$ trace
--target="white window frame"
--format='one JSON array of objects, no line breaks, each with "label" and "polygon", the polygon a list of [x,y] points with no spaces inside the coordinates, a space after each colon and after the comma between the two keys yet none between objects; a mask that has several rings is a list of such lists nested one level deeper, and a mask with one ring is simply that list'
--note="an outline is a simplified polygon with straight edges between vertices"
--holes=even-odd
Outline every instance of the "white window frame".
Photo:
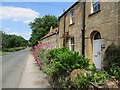
[{"label": "white window frame", "polygon": [[70,24],[73,24],[74,22],[75,13],[73,9],[70,13]]},{"label": "white window frame", "polygon": [[100,8],[100,6],[99,7],[96,11],[94,8],[94,7],[96,4],[98,8],[98,5],[100,5],[100,0],[92,0],[91,9],[92,7],[91,11],[92,13],[99,10]]},{"label": "white window frame", "polygon": [[[75,42],[74,37],[72,38],[70,38],[70,51],[73,51],[74,53],[75,47]],[[72,42],[72,40],[73,40],[73,41]]]}]

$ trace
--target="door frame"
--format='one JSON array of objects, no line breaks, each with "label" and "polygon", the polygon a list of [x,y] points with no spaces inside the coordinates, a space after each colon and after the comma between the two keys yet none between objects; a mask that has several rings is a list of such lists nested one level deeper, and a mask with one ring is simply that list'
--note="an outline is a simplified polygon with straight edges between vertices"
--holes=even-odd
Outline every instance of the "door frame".
[{"label": "door frame", "polygon": [[[101,63],[102,63],[102,56],[101,56],[101,44],[103,44],[101,43],[101,34],[99,32],[96,31],[96,32],[95,31],[92,38],[92,47],[93,47],[93,49],[97,47],[94,47],[95,40],[98,41],[96,43],[98,42],[98,44],[97,45],[100,46],[97,48],[98,52],[96,53],[96,51],[95,50],[92,50],[93,53],[92,53],[92,57],[93,59],[92,60],[96,67],[96,68],[101,69],[101,66],[102,64]],[[95,63],[95,61],[97,61],[97,60],[101,60]],[[100,45],[98,45],[99,43]],[[94,55],[96,53],[96,55]],[[96,58],[95,58],[96,57]],[[98,57],[98,58],[97,57]],[[96,59],[96,60],[95,60]]]}]

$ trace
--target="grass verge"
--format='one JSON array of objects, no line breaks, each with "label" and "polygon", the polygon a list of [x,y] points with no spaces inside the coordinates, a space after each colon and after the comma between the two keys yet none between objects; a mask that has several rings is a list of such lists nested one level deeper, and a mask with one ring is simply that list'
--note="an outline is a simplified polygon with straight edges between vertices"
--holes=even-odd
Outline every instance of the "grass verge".
[{"label": "grass verge", "polygon": [[12,52],[8,52],[2,51],[4,52],[0,52],[0,56],[7,55],[5,54],[10,54]]},{"label": "grass verge", "polygon": [[25,47],[18,47],[14,48],[6,48],[1,51],[0,52],[0,56],[6,55],[7,54],[11,54],[9,53],[17,51],[27,48]]}]

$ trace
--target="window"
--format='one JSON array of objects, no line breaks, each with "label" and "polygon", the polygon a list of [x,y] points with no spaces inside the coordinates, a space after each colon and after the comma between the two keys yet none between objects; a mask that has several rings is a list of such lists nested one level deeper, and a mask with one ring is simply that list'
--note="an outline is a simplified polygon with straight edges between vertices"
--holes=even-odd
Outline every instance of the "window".
[{"label": "window", "polygon": [[100,8],[100,0],[92,0],[93,10],[93,12],[98,11]]},{"label": "window", "polygon": [[74,10],[72,10],[70,14],[70,24],[73,24],[74,22]]},{"label": "window", "polygon": [[94,40],[101,39],[100,33],[98,32],[97,32],[94,37]]},{"label": "window", "polygon": [[74,51],[74,38],[70,38],[70,50],[73,51]]}]

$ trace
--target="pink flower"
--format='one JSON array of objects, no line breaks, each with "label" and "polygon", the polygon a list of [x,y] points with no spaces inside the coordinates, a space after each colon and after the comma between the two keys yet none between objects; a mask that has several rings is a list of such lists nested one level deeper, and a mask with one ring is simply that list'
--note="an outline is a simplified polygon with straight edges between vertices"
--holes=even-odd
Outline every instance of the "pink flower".
[{"label": "pink flower", "polygon": [[51,60],[48,60],[48,62],[51,62]]},{"label": "pink flower", "polygon": [[63,34],[68,34],[66,32]]},{"label": "pink flower", "polygon": [[36,57],[37,59],[41,57]]},{"label": "pink flower", "polygon": [[40,65],[41,64],[40,60],[37,60],[37,65]]},{"label": "pink flower", "polygon": [[41,67],[44,67],[44,65],[40,64]]},{"label": "pink flower", "polygon": [[73,37],[72,33],[71,35],[70,33],[69,35]]}]

